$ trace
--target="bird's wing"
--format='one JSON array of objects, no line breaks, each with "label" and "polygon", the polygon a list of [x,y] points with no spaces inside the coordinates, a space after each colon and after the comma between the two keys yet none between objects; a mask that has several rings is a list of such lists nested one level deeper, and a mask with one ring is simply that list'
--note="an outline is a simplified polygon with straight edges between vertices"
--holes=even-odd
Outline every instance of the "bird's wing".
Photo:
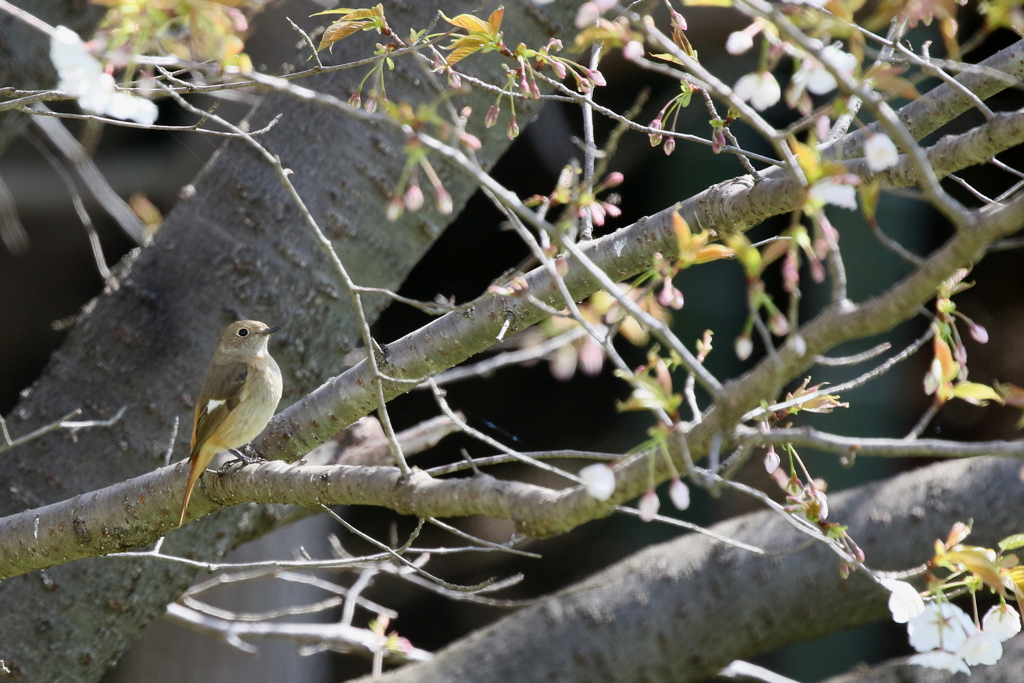
[{"label": "bird's wing", "polygon": [[193,431],[190,449],[192,454],[199,448],[238,405],[249,367],[243,362],[219,364],[212,366],[203,388],[199,395],[206,401],[196,405]]}]

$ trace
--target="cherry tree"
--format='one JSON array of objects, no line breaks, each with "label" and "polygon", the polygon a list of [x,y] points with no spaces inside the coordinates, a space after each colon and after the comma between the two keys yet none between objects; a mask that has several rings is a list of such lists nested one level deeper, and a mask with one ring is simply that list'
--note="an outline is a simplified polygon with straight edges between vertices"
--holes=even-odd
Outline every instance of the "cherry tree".
[{"label": "cherry tree", "polygon": [[[885,619],[906,625],[912,656],[901,671],[1008,671],[1020,665],[1020,603],[1024,596],[1021,441],[926,438],[939,411],[958,405],[1024,407],[1024,391],[1007,376],[969,376],[981,349],[1011,328],[980,324],[961,302],[986,254],[1021,249],[1024,174],[1006,160],[1024,138],[1024,115],[1005,106],[1024,73],[1024,43],[1005,40],[1024,26],[1019,6],[980,1],[978,31],[964,36],[955,2],[908,2],[865,8],[854,2],[522,3],[502,8],[447,1],[439,10],[389,3],[319,12],[309,32],[292,22],[301,57],[279,73],[255,67],[244,46],[256,5],[184,1],[158,4],[103,2],[106,12],[0,3],[4,35],[29,46],[22,58],[54,68],[14,76],[0,103],[12,132],[33,120],[56,146],[82,153],[63,125],[71,120],[227,138],[163,223],[119,200],[95,175],[90,190],[139,246],[114,268],[94,249],[105,290],[78,316],[65,344],[1,426],[5,497],[0,527],[0,613],[0,672],[30,680],[97,680],[152,619],[162,614],[251,652],[256,637],[289,638],[307,653],[328,649],[359,654],[400,680],[701,680],[716,674],[770,680],[773,674],[745,661],[779,647]],[[432,558],[447,554],[532,555],[530,540],[559,536],[612,514],[693,532],[651,547],[434,653],[404,636],[397,610],[363,595],[373,581],[398,581],[454,599],[514,606],[501,595],[517,575],[462,586],[433,571]],[[565,382],[581,374],[613,373],[626,393],[616,407],[644,415],[646,435],[625,452],[533,451],[477,428],[447,400],[446,385],[499,372],[495,384],[542,360]],[[271,349],[286,374],[282,409],[246,451],[262,460],[204,474],[182,529],[177,528],[193,399],[215,335],[226,322],[241,317],[289,321],[283,343]],[[470,300],[416,300],[398,291],[411,270],[477,190],[491,202],[531,256]],[[736,174],[620,225],[630,173],[615,170],[616,151],[630,144],[730,158]],[[342,608],[341,620],[320,626],[226,618],[201,601],[209,570],[222,582],[302,577],[334,595],[314,609]],[[492,168],[545,102],[556,102],[582,121],[577,153],[546,191],[524,197],[498,180]],[[910,432],[842,434],[831,421],[912,357],[925,365],[901,400],[925,405]],[[329,556],[222,563],[229,549],[313,514],[326,515],[372,552],[355,555],[333,537]],[[808,453],[831,454],[849,468],[875,457],[950,460],[834,494]],[[671,80],[672,96],[621,110],[602,103],[609,61]],[[889,196],[908,197],[936,214],[932,249],[901,244],[885,208]],[[871,260],[843,253],[851,216],[906,267],[901,275],[876,279]],[[417,520],[411,533],[381,541],[348,520],[342,506],[375,506]],[[741,499],[761,509],[705,528],[686,519],[696,492]],[[713,328],[688,339],[679,324],[698,297],[742,313],[738,332]],[[696,16],[743,19],[713,60],[695,50]],[[422,310],[433,320],[397,339],[382,339],[372,326],[388,305]],[[417,389],[434,399],[437,418],[398,430],[390,402]],[[413,457],[458,431],[488,455],[449,453],[446,464],[421,470]],[[198,103],[242,90],[261,94],[261,102],[241,121]],[[470,515],[508,521],[512,537],[471,533],[453,521]],[[873,296],[853,297],[851,279],[871,273]],[[740,285],[729,302],[707,272]],[[25,239],[13,222],[2,233],[12,251]],[[442,530],[449,542],[422,544],[427,526]],[[347,579],[337,583],[313,578],[326,568]],[[192,123],[162,123],[168,107]],[[903,324],[924,321],[908,342]],[[993,172],[971,183],[974,166]],[[840,382],[814,380],[825,368]],[[682,124],[697,109],[701,127]]]}]

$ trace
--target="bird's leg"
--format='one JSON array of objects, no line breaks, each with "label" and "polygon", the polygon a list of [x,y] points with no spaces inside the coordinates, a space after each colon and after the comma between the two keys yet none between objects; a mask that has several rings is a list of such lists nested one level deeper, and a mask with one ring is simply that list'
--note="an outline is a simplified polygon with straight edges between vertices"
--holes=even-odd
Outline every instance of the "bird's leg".
[{"label": "bird's leg", "polygon": [[221,469],[222,474],[237,469],[242,469],[247,465],[265,462],[265,459],[258,456],[245,453],[244,450],[235,449],[231,449],[227,452],[234,456],[232,460],[225,462]]}]

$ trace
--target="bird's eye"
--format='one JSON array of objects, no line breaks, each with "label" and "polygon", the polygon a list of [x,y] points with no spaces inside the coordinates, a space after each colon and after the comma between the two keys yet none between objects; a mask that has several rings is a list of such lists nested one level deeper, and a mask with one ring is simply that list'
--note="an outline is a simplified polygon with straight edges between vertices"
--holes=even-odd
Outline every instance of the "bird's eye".
[{"label": "bird's eye", "polygon": [[246,328],[242,328],[238,330],[237,335],[240,337],[244,337],[248,336],[249,332]]}]

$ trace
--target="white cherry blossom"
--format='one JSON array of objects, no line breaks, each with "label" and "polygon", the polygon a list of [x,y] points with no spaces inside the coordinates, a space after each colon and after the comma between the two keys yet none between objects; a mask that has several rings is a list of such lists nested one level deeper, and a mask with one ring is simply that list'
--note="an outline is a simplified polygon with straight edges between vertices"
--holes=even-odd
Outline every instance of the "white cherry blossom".
[{"label": "white cherry blossom", "polygon": [[726,51],[732,55],[740,55],[745,53],[753,47],[753,37],[744,31],[731,32],[727,39],[726,46]]},{"label": "white cherry blossom", "polygon": [[852,185],[842,183],[838,183],[828,178],[819,181],[812,186],[809,193],[812,198],[819,200],[827,204],[831,204],[851,210],[857,210],[856,191]]},{"label": "white cherry blossom", "polygon": [[776,78],[768,71],[759,71],[744,75],[739,79],[733,89],[735,95],[742,100],[749,102],[754,109],[761,111],[769,108],[778,102],[781,97],[781,90]]},{"label": "white cherry blossom", "polygon": [[1003,649],[999,639],[990,634],[979,631],[968,639],[964,645],[957,651],[957,656],[963,659],[966,664],[971,666],[980,664],[993,665],[1002,657]]},{"label": "white cherry blossom", "polygon": [[970,675],[970,669],[962,659],[954,654],[940,650],[936,650],[911,656],[908,663],[926,667],[949,671],[951,673],[961,672]]},{"label": "white cherry blossom", "polygon": [[1017,635],[1021,630],[1021,620],[1015,609],[1007,604],[991,608],[984,616],[982,622],[983,630],[1000,641],[1004,641]]},{"label": "white cherry blossom", "polygon": [[874,134],[868,138],[864,145],[864,150],[865,158],[869,168],[873,171],[881,171],[895,165],[899,159],[899,153],[895,145],[890,138],[883,134]]},{"label": "white cherry blossom", "polygon": [[890,591],[888,606],[896,623],[905,623],[925,612],[925,605],[918,591],[907,582],[889,579],[881,579],[880,584]]},{"label": "white cherry blossom", "polygon": [[145,125],[153,125],[158,115],[157,106],[149,100],[116,90],[113,77],[105,72],[101,64],[87,49],[85,44],[75,32],[59,25],[51,39],[50,58],[59,75],[58,89],[77,98],[80,107],[87,112],[127,120],[132,120]]},{"label": "white cherry blossom", "polygon": [[940,649],[950,653],[955,653],[965,644],[968,638],[978,632],[972,621],[958,606],[945,602],[932,602],[925,606],[925,611],[908,621],[908,633],[911,646],[919,652],[925,653],[934,650]]}]

